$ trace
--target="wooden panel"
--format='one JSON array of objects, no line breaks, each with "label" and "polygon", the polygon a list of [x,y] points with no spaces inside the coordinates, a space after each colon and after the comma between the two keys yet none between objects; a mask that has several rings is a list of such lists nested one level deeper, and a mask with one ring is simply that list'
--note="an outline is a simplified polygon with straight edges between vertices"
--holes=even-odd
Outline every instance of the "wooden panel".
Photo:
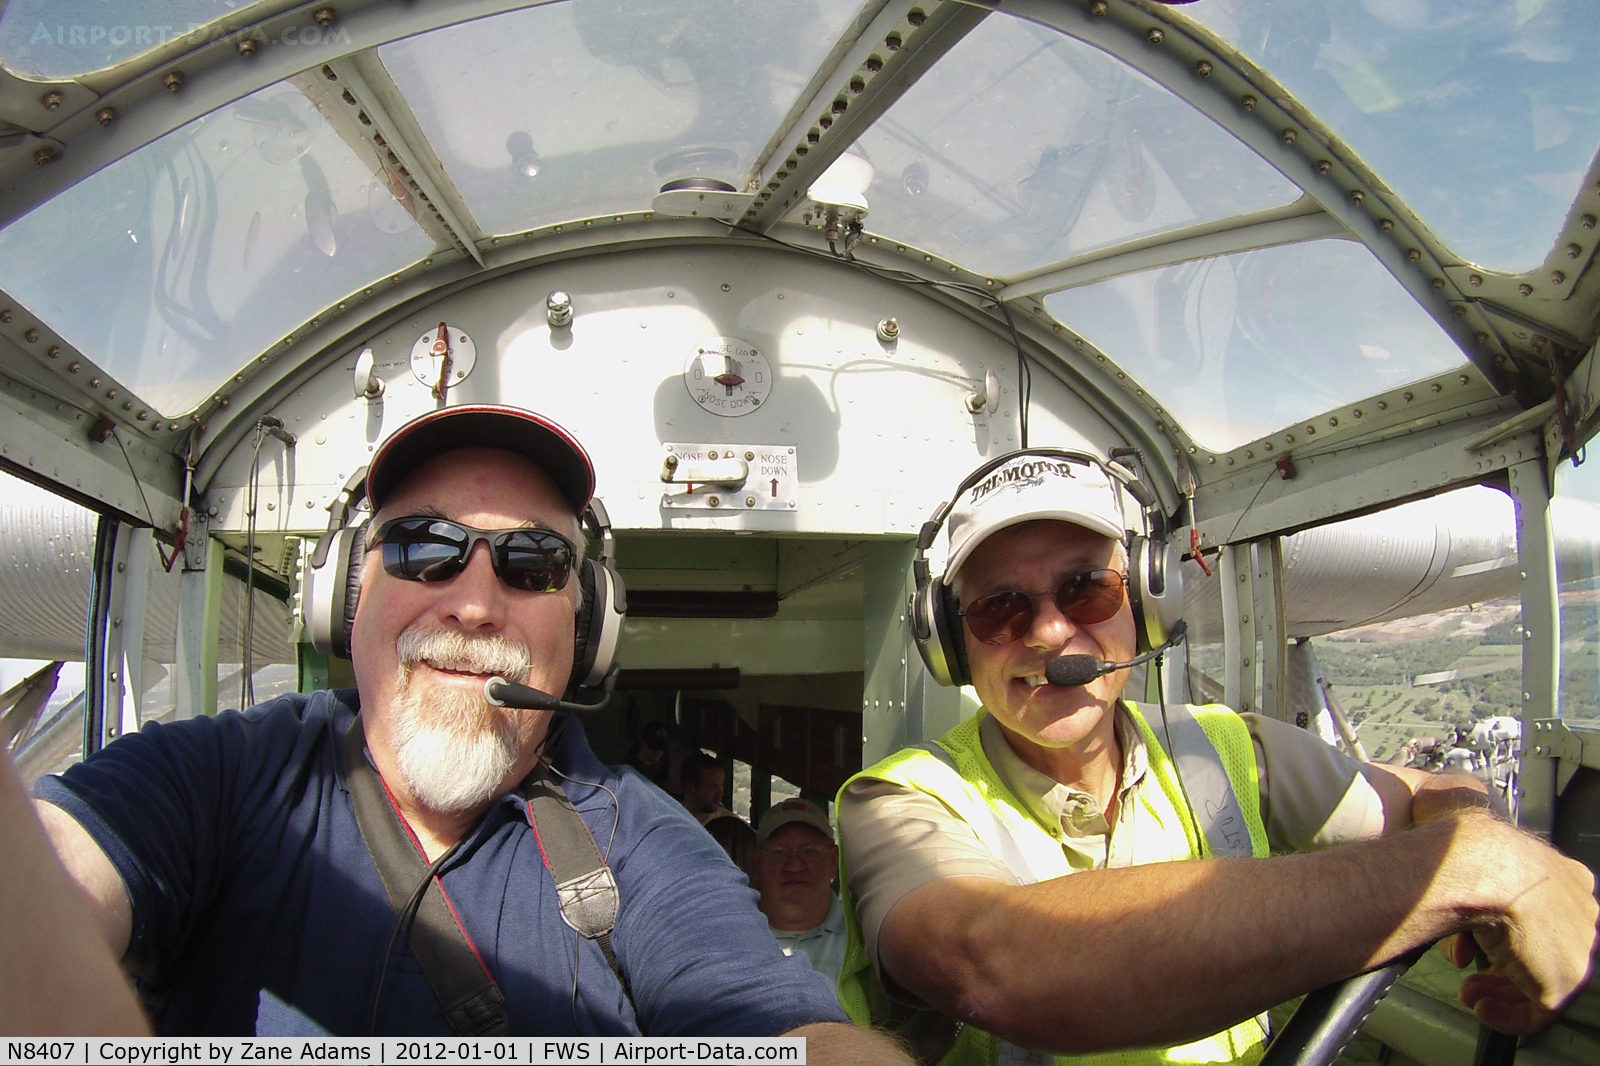
[{"label": "wooden panel", "polygon": [[833,794],[849,776],[861,768],[861,715],[818,708],[768,705],[760,706],[760,767],[809,791]]}]

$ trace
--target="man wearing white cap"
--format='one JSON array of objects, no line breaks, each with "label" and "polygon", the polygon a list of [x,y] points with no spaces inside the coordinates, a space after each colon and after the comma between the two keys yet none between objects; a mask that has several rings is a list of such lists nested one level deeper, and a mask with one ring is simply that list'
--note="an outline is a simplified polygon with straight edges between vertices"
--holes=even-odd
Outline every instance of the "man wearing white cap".
[{"label": "man wearing white cap", "polygon": [[[250,709],[144,728],[37,787],[41,815],[67,868],[89,895],[111,951],[138,975],[157,1033],[261,1035],[805,1035],[810,1061],[901,1061],[884,1042],[844,1024],[828,984],[786,963],[749,900],[743,879],[686,811],[637,774],[599,764],[574,716],[550,710],[602,625],[594,565],[586,573],[578,519],[591,505],[595,474],[581,445],[556,423],[518,408],[460,404],[404,424],[373,454],[365,486],[373,514],[363,537],[351,537],[350,581],[339,583],[356,689],[284,697]],[[496,675],[543,695],[546,709],[518,710],[488,699]],[[609,917],[594,910],[603,897],[614,903]]]},{"label": "man wearing white cap", "polygon": [[[1087,454],[1040,448],[999,458],[973,473],[923,531],[924,551],[948,518],[949,561],[942,579],[930,576],[920,550],[913,629],[936,681],[973,685],[984,708],[935,743],[902,751],[857,775],[841,789],[839,812],[847,913],[852,935],[839,992],[852,1018],[898,1027],[925,1061],[980,1066],[1117,1050],[1119,1063],[1253,1061],[1265,1037],[1255,1017],[1273,1005],[1453,933],[1471,932],[1496,967],[1465,979],[1461,997],[1485,1022],[1512,1033],[1537,1031],[1585,985],[1596,937],[1593,878],[1585,868],[1491,816],[1477,780],[1352,762],[1305,730],[1223,708],[1134,703],[1121,698],[1137,648],[1163,645],[1140,511],[1155,501],[1129,470]],[[1458,964],[1472,958],[1472,937],[1451,941]]]},{"label": "man wearing white cap", "polygon": [[814,969],[836,983],[847,947],[847,929],[842,907],[831,886],[838,869],[838,854],[827,814],[818,804],[795,796],[772,806],[759,821],[751,881],[760,895],[759,906],[785,955],[804,954]]}]

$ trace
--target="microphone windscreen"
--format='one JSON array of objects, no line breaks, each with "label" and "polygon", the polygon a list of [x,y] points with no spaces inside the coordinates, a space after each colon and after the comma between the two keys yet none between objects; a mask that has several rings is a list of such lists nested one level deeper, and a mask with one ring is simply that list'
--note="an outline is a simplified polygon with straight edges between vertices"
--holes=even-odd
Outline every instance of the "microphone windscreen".
[{"label": "microphone windscreen", "polygon": [[1095,656],[1084,654],[1076,654],[1058,657],[1047,664],[1046,678],[1051,685],[1065,687],[1073,687],[1085,685],[1103,673],[1100,662]]},{"label": "microphone windscreen", "polygon": [[561,699],[548,693],[496,677],[487,681],[485,685],[485,697],[491,701],[507,707],[528,710],[563,709]]}]

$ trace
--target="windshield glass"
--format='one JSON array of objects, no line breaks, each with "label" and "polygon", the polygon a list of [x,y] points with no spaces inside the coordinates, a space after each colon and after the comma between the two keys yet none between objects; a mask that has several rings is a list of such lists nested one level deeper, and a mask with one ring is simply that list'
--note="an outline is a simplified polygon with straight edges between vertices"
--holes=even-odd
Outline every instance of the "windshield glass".
[{"label": "windshield glass", "polygon": [[503,234],[567,220],[646,210],[663,183],[688,176],[717,178],[738,187],[859,5],[853,0],[675,0],[638,3],[621,0],[570,0],[449,27],[385,46],[378,52],[479,225],[486,233]]},{"label": "windshield glass", "polygon": [[855,150],[873,165],[867,228],[985,274],[1013,275],[1138,237],[1293,202],[1301,192],[1254,153],[1179,98],[1108,54],[1049,29],[1015,18],[991,16],[967,36],[859,139]]},{"label": "windshield glass", "polygon": [[1153,269],[1051,294],[1043,300],[1053,316],[1095,344],[1163,404],[1199,444],[1216,451],[1231,449],[1277,429],[1352,401],[1467,363],[1459,349],[1362,244],[1343,240],[1324,240],[1256,250]]},{"label": "windshield glass", "polygon": [[298,89],[279,83],[190,123],[98,172],[0,231],[0,286],[163,415],[189,410],[246,363],[335,301],[427,255],[435,245],[393,196],[368,146],[353,150]]},{"label": "windshield glass", "polygon": [[1600,143],[1600,68],[1594,61],[1594,45],[1600,38],[1600,4],[1589,0],[1201,0],[1174,10],[1203,24],[1261,66],[1336,133],[1457,254],[1491,269],[1522,273],[1545,262]]}]

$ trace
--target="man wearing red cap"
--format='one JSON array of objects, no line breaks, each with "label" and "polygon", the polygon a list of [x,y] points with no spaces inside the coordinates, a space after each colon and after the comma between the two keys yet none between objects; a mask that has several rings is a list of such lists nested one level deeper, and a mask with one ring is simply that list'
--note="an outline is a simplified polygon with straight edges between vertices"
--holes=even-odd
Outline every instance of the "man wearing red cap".
[{"label": "man wearing red cap", "polygon": [[[808,1036],[809,1061],[901,1061],[889,1045],[844,1024],[829,985],[777,950],[739,875],[687,812],[636,774],[600,765],[572,716],[499,707],[485,700],[486,679],[497,675],[548,693],[563,693],[573,670],[582,550],[577,519],[593,493],[593,473],[583,448],[554,422],[515,408],[462,406],[431,413],[402,426],[373,456],[366,489],[373,510],[349,639],[357,689],[283,697],[252,709],[145,728],[36,788],[41,814],[66,867],[93,900],[106,941],[134,974],[159,1034],[448,1034],[482,1022],[491,1033]],[[576,935],[536,833],[532,797],[544,786],[559,789],[601,851],[620,903],[609,933]],[[416,914],[437,894],[482,977],[482,994],[447,1008]],[[377,803],[421,878],[395,896],[357,798],[375,773]]]}]

